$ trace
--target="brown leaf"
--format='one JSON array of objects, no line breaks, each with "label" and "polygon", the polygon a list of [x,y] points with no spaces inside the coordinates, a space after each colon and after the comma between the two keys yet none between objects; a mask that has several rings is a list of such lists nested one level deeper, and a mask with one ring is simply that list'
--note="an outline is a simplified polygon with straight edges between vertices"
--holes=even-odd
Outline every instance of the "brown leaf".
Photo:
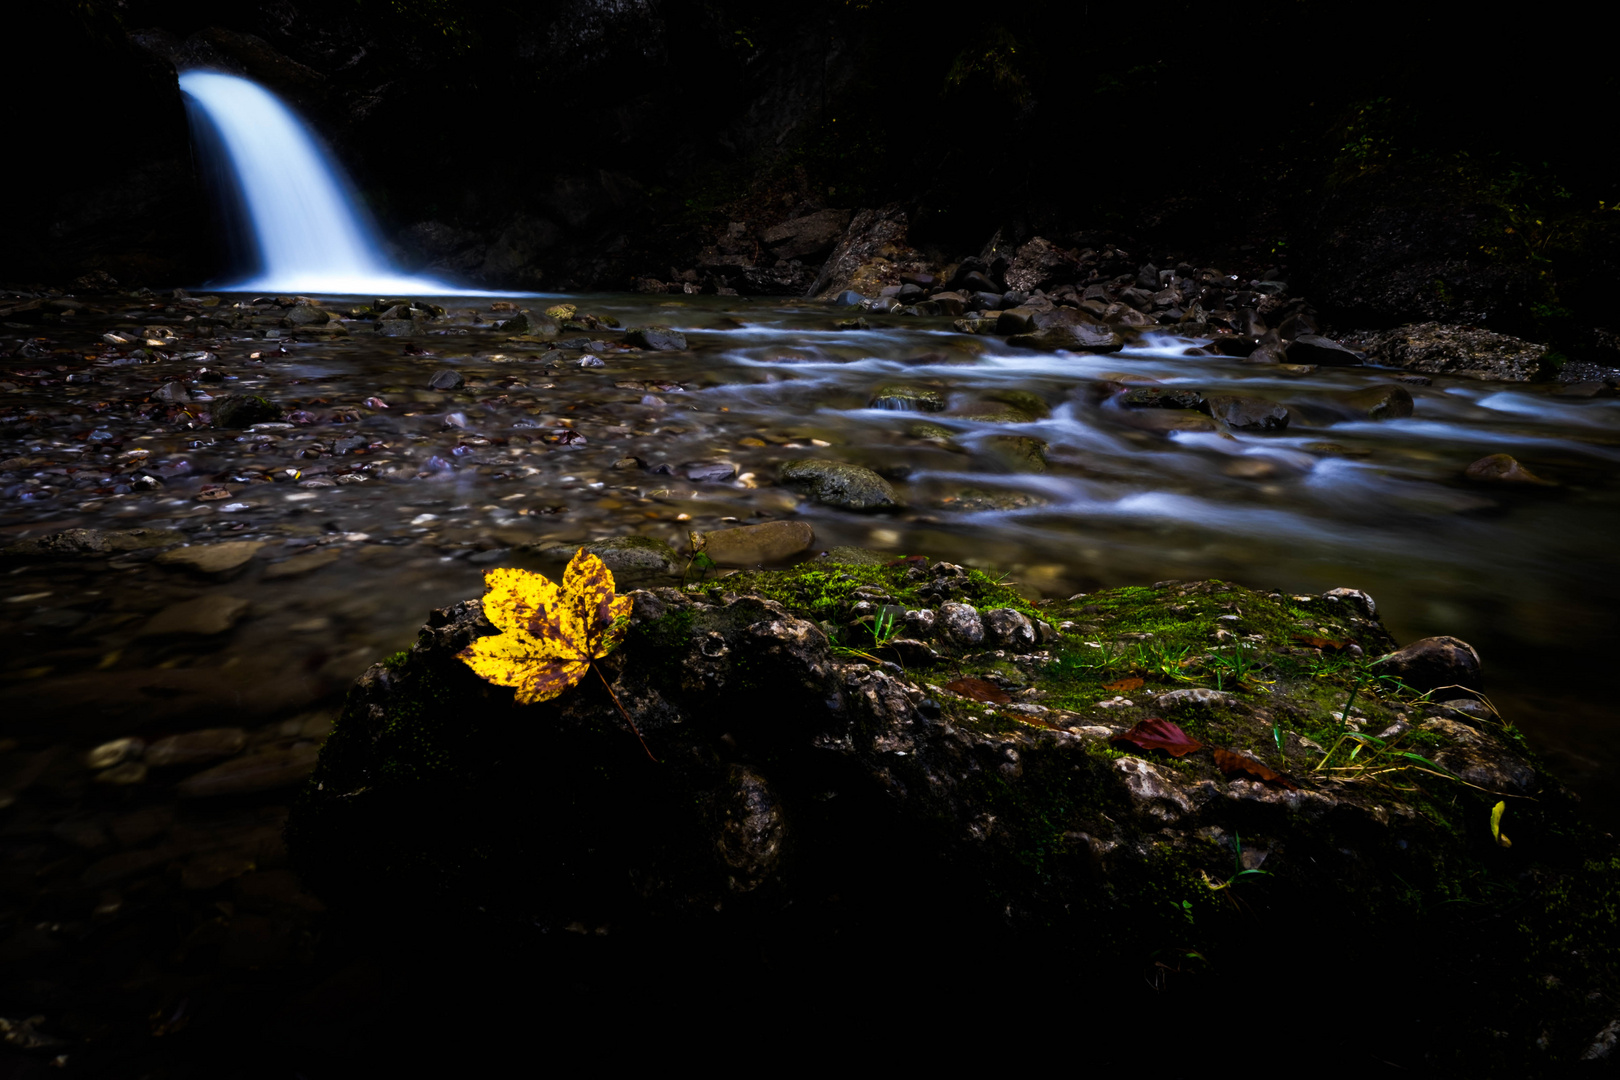
[{"label": "brown leaf", "polygon": [[1299,786],[1286,777],[1253,758],[1222,748],[1215,748],[1213,752],[1216,766],[1228,777],[1244,776],[1264,782],[1277,785],[1289,790],[1300,790]]},{"label": "brown leaf", "polygon": [[1296,635],[1294,640],[1314,648],[1331,651],[1342,650],[1352,643],[1347,641],[1306,635]]},{"label": "brown leaf", "polygon": [[1005,704],[1012,700],[1008,694],[994,684],[978,678],[964,677],[945,684],[946,689],[972,700],[986,703]]},{"label": "brown leaf", "polygon": [[195,497],[197,501],[215,501],[230,498],[232,494],[230,490],[223,486],[210,485],[202,488]]},{"label": "brown leaf", "polygon": [[1123,678],[1109,683],[1103,684],[1102,689],[1110,691],[1128,691],[1133,690],[1144,685],[1144,678],[1131,676]]},{"label": "brown leaf", "polygon": [[1177,758],[1202,748],[1204,744],[1189,736],[1175,723],[1159,718],[1148,718],[1138,722],[1128,731],[1109,739],[1112,744],[1128,743],[1144,750],[1162,750]]}]

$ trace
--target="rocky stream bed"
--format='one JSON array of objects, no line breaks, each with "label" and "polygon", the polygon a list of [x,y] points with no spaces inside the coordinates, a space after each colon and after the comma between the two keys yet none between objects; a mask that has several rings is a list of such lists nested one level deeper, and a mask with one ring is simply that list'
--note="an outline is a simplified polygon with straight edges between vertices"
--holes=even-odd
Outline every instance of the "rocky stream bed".
[{"label": "rocky stream bed", "polygon": [[[1284,281],[1028,243],[1006,258],[929,266],[876,214],[851,221],[817,278],[824,300],[744,299],[720,270],[641,283],[638,296],[365,298],[116,292],[106,281],[7,297],[0,395],[0,573],[7,573],[1,792],[7,882],[0,1012],[15,1074],[158,1075],[324,1075],[410,1041],[488,1050],[536,1009],[550,1032],[677,1028],[720,1000],[741,1044],[868,1005],[916,1020],[1011,985],[1025,1007],[1116,1024],[1158,1009],[1210,1040],[1258,1022],[1281,1049],[1306,1047],[1355,1014],[1354,1055],[1416,1067],[1545,1072],[1609,1054],[1616,1028],[1612,848],[1603,796],[1615,738],[1601,683],[1616,598],[1599,566],[1615,521],[1616,414],[1608,372],[1561,367],[1537,344],[1447,323],[1330,336]],[[597,685],[532,708],[476,681],[449,654],[486,628],[472,599],[491,565],[557,571],[581,545],[601,555],[636,601],[630,641],[602,665],[660,762],[650,762]],[[1178,757],[1120,738],[1155,717],[1203,746]],[[1448,634],[1437,669],[1375,661],[1399,644]],[[1352,965],[1388,974],[1386,996],[1367,1002]],[[1124,1039],[1096,1050],[1101,1062],[1132,1059]],[[628,984],[673,1005],[629,1004]],[[513,967],[544,984],[512,992]]]}]

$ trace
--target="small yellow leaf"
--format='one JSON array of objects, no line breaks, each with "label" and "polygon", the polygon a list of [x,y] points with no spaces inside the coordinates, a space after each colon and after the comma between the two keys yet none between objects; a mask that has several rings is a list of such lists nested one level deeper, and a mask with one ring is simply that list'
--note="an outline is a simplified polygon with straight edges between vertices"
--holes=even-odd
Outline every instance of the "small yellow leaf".
[{"label": "small yellow leaf", "polygon": [[478,639],[457,655],[478,675],[496,685],[514,687],[517,702],[531,704],[552,699],[578,683],[586,674],[592,660],[606,656],[622,639],[633,602],[629,597],[616,597],[612,574],[600,559],[581,550],[567,566],[561,587],[539,574],[504,567],[486,572],[485,616],[502,632]]},{"label": "small yellow leaf", "polygon": [[1493,808],[1491,812],[1490,825],[1493,836],[1499,845],[1505,848],[1511,847],[1511,841],[1500,830],[1500,825],[1506,806],[1505,801],[1499,801]]}]

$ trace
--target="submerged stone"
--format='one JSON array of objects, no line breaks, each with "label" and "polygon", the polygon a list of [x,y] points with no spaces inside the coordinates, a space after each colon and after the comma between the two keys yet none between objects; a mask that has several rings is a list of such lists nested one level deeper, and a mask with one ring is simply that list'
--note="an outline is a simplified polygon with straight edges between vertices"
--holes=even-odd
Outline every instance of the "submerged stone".
[{"label": "submerged stone", "polygon": [[900,505],[899,497],[889,483],[870,469],[844,462],[808,459],[786,463],[780,470],[782,483],[806,490],[817,501],[849,510],[870,511],[894,508]]}]

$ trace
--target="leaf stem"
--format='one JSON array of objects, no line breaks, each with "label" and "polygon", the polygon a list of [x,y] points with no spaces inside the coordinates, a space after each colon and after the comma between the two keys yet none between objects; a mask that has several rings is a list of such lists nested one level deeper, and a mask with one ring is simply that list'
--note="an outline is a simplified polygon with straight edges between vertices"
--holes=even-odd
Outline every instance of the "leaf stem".
[{"label": "leaf stem", "polygon": [[624,707],[598,666],[593,661],[590,666],[596,673],[616,706],[638,739],[647,755],[655,764],[658,760],[651,752],[633,719]]}]

